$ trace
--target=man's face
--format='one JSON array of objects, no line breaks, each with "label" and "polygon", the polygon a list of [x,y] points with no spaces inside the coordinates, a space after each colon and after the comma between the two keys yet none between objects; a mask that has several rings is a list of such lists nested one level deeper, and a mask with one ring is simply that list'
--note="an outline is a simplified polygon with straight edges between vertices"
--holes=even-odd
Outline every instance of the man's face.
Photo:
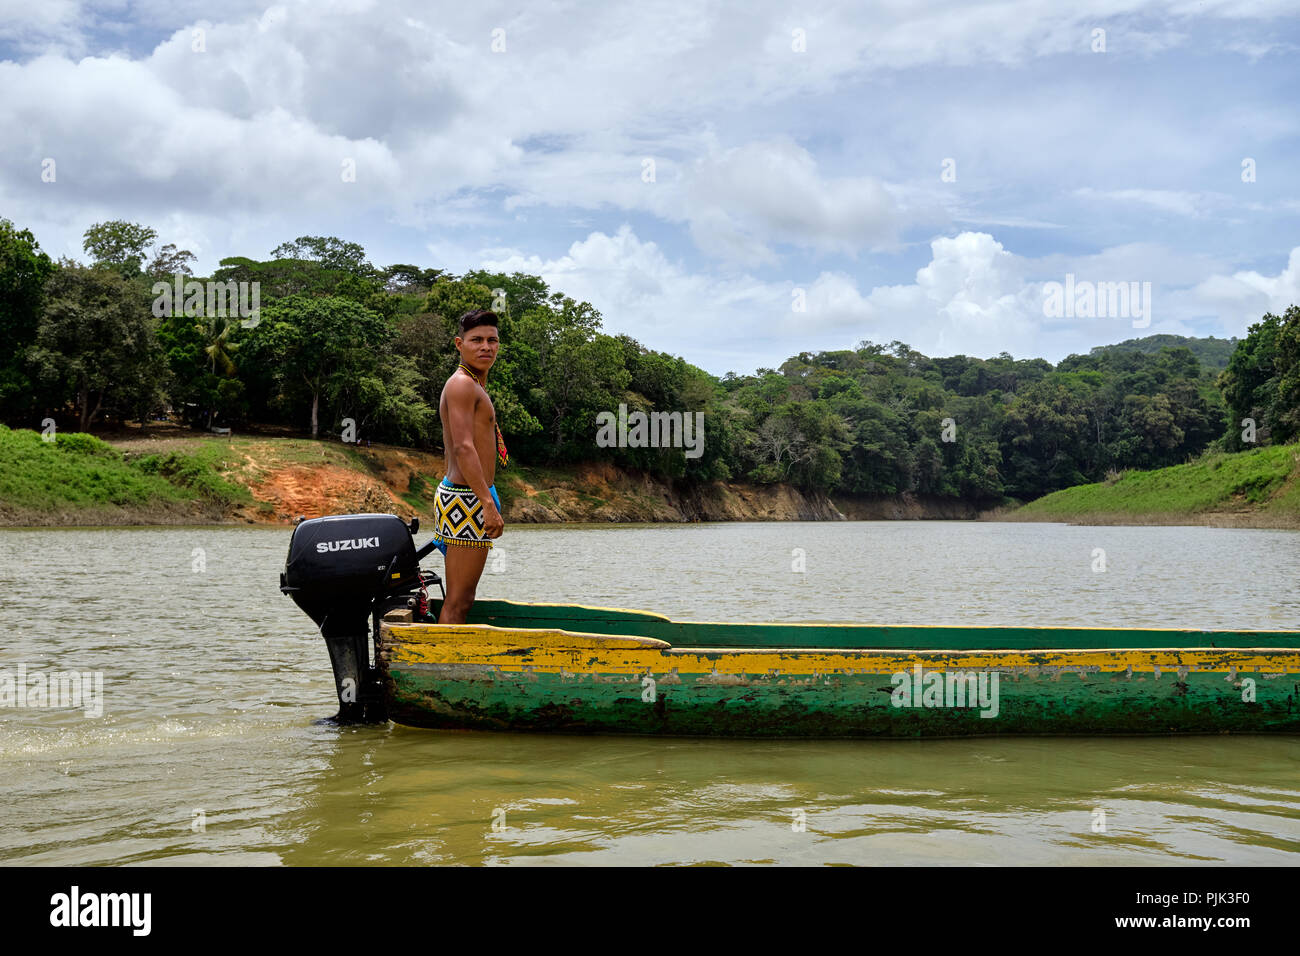
[{"label": "man's face", "polygon": [[465,364],[481,372],[486,372],[496,359],[500,343],[497,328],[491,325],[479,325],[455,338],[455,344]]}]

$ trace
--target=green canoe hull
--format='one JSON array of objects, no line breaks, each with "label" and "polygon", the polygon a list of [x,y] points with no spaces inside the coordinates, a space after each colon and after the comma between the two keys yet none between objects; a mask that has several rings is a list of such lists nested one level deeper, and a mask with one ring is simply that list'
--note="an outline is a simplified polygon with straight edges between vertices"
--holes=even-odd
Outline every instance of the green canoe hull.
[{"label": "green canoe hull", "polygon": [[1021,734],[1097,735],[1122,734],[1300,733],[1300,634],[1291,632],[995,628],[896,628],[849,625],[731,624],[676,622],[645,612],[480,601],[466,626],[409,623],[391,614],[381,626],[379,661],[390,717],[401,724],[429,728],[689,736],[910,738]]}]

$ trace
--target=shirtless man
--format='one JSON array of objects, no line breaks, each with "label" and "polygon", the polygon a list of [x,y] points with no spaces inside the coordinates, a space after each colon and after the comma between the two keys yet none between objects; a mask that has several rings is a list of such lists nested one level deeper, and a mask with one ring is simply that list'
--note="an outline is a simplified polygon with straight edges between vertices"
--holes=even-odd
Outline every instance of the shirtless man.
[{"label": "shirtless man", "polygon": [[491,401],[484,387],[487,373],[497,357],[499,342],[496,314],[486,310],[470,310],[457,320],[461,334],[453,340],[460,357],[460,365],[447,381],[440,397],[439,413],[443,428],[447,473],[435,493],[436,515],[435,539],[444,549],[446,594],[438,624],[465,624],[493,540],[503,534],[504,526],[494,482],[497,461],[504,465],[508,459]]}]

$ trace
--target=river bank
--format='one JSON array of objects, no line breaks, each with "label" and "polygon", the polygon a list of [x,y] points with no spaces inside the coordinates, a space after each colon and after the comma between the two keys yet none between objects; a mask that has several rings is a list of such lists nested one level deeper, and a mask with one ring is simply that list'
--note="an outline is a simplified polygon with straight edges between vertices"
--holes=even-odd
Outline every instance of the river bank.
[{"label": "river bank", "polygon": [[[215,436],[159,428],[149,435],[109,436],[109,441],[78,434],[58,434],[49,442],[33,431],[0,429],[0,526],[179,525],[206,524],[289,524],[297,518],[368,510],[431,519],[433,488],[446,470],[442,455],[403,447],[383,445],[355,446],[332,441],[270,436]],[[826,496],[782,484],[764,485],[722,481],[692,486],[597,463],[555,468],[513,465],[496,477],[505,520],[510,523],[599,523],[737,521],[883,520],[979,517],[979,504],[917,496]]]},{"label": "river bank", "polygon": [[[59,434],[46,441],[37,432],[0,427],[0,527],[260,524],[289,525],[299,516],[371,511],[432,518],[432,490],[446,470],[442,455],[398,446],[363,446],[277,435],[215,436],[174,428],[152,429],[150,434],[109,435],[107,441],[84,434]],[[979,520],[1059,522],[1096,525],[1197,525],[1223,527],[1300,529],[1300,448],[1298,444],[1207,456],[1188,464],[1147,472],[1125,472],[1103,482],[1066,489],[1020,507],[907,494],[891,496],[826,495],[781,484],[722,482],[688,485],[598,463],[553,468],[513,464],[496,477],[507,523],[670,523],[704,521]]]},{"label": "river bank", "polygon": [[1266,447],[1233,454],[1211,452],[1190,463],[1149,471],[1126,471],[1106,481],[1064,489],[997,516],[1002,521],[1039,521],[1094,525],[1191,525],[1234,528],[1300,529],[1300,445]]}]

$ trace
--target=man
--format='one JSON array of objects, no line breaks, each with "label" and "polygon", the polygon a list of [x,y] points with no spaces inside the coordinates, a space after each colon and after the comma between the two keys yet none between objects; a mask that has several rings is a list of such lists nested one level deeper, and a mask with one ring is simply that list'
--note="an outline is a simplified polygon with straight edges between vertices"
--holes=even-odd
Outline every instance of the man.
[{"label": "man", "polygon": [[487,373],[495,361],[499,349],[498,318],[491,310],[469,310],[457,320],[461,334],[453,339],[461,361],[445,385],[440,398],[439,413],[443,428],[447,473],[435,494],[435,540],[444,552],[446,593],[438,624],[463,624],[471,607],[492,541],[503,533],[504,526],[494,482],[496,464],[506,465],[508,456],[491,401],[485,389]]}]

